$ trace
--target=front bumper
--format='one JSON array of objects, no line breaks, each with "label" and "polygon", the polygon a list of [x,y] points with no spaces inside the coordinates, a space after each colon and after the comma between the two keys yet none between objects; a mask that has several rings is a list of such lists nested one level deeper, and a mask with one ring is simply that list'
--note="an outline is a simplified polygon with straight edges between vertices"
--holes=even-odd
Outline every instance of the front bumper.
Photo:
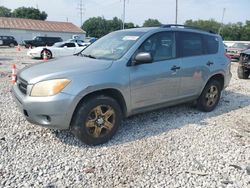
[{"label": "front bumper", "polygon": [[17,86],[18,85],[14,85],[12,88],[12,92],[13,98],[21,111],[29,122],[53,129],[69,129],[71,118],[71,114],[73,114],[73,112],[69,112],[70,107],[74,99],[74,96],[67,94],[64,93],[60,93],[56,95],[48,97],[31,97],[22,93],[21,92]]}]

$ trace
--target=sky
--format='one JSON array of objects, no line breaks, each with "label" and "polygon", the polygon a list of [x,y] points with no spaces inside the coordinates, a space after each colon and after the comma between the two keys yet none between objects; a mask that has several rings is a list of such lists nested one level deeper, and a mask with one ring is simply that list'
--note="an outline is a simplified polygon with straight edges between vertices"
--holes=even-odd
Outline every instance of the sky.
[{"label": "sky", "polygon": [[[191,19],[195,20],[202,19],[214,19],[220,22],[222,21],[223,10],[225,7],[225,13],[223,23],[229,23],[244,22],[250,19],[249,9],[250,5],[250,0],[182,0],[178,0],[178,23],[183,24],[186,20]],[[0,0],[0,6],[4,6],[11,9],[14,9],[21,6],[30,7],[38,7],[41,11],[45,11],[48,15],[47,21],[68,21],[73,23],[78,26],[80,26],[80,12],[79,8],[80,0]],[[162,23],[168,24],[175,22],[175,4],[176,0],[126,0],[126,22],[132,22],[141,26],[146,19],[151,18],[157,19]],[[102,16],[107,19],[111,19],[115,16],[119,18],[122,16],[123,0],[82,0],[84,5],[83,22],[91,17]]]}]

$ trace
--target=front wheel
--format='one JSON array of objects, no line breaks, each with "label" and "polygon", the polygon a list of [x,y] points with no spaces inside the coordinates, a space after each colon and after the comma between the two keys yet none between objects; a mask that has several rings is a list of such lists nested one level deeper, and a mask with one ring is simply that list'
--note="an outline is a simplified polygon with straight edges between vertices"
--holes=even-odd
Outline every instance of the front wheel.
[{"label": "front wheel", "polygon": [[84,143],[90,145],[95,145],[102,144],[106,142],[111,139],[116,132],[118,128],[121,123],[121,118],[122,116],[121,109],[117,102],[112,98],[105,96],[97,96],[82,102],[74,114],[71,124],[71,132]]},{"label": "front wheel", "polygon": [[213,110],[214,110],[218,103],[220,99],[222,87],[220,83],[216,80],[213,80],[209,81],[203,90],[200,96],[197,101],[197,106],[200,110],[205,112],[209,112]]}]

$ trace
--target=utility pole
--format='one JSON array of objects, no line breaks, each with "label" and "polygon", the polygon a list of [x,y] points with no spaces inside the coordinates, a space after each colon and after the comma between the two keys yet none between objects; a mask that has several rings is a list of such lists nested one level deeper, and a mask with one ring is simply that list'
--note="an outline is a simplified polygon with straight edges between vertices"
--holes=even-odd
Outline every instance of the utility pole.
[{"label": "utility pole", "polygon": [[83,22],[84,6],[83,1],[84,0],[80,0],[79,8],[80,14],[80,28],[82,26]]},{"label": "utility pole", "polygon": [[219,35],[223,26],[224,17],[226,9],[224,8],[223,7],[222,20],[221,18],[221,23],[218,33]]},{"label": "utility pole", "polygon": [[176,11],[175,20],[175,24],[179,23],[178,22],[178,0],[176,0]]},{"label": "utility pole", "polygon": [[125,28],[125,18],[126,4],[126,0],[123,0],[123,9],[122,22],[123,22],[122,27],[123,31]]}]

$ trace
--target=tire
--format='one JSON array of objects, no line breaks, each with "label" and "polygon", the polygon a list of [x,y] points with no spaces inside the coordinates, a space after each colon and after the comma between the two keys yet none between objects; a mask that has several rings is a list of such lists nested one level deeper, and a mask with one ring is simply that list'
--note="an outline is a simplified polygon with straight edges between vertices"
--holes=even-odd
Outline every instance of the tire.
[{"label": "tire", "polygon": [[9,47],[14,48],[15,47],[14,43],[10,43],[9,46]]},{"label": "tire", "polygon": [[246,71],[243,66],[238,66],[237,72],[239,80],[240,79],[248,79],[249,75],[249,71]]},{"label": "tire", "polygon": [[97,96],[88,99],[80,104],[77,108],[73,116],[71,123],[71,132],[79,139],[83,142],[88,145],[97,145],[102,144],[110,140],[116,132],[121,123],[122,116],[121,109],[117,102],[112,98],[105,96]]},{"label": "tire", "polygon": [[46,49],[42,51],[41,54],[41,59],[44,59],[44,51],[46,51],[47,57],[48,59],[52,59],[52,54],[50,50],[46,50]]},{"label": "tire", "polygon": [[214,110],[218,103],[220,99],[222,87],[220,83],[216,80],[210,80],[206,85],[197,101],[197,108],[202,111],[206,112],[210,112],[210,111]]}]

